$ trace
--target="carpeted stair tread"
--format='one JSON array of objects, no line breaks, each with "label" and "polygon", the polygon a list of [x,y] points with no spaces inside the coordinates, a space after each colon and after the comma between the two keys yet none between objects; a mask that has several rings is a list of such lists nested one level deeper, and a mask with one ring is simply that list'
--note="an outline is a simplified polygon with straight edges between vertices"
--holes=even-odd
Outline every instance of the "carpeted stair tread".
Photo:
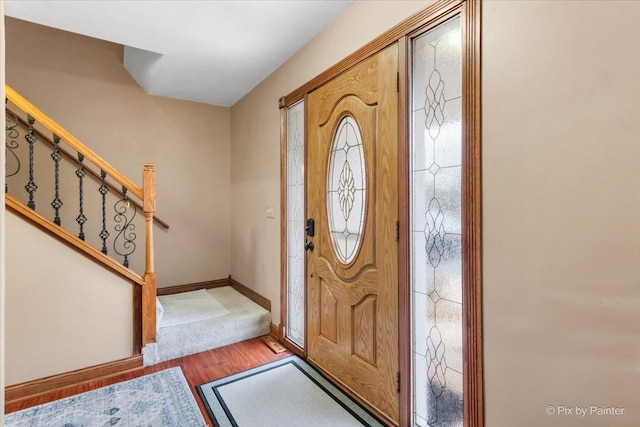
[{"label": "carpeted stair tread", "polygon": [[186,324],[159,328],[155,344],[144,349],[145,365],[150,365],[219,347],[261,336],[266,335],[270,332],[271,313],[252,301],[229,286],[206,290],[229,311],[229,314]]}]

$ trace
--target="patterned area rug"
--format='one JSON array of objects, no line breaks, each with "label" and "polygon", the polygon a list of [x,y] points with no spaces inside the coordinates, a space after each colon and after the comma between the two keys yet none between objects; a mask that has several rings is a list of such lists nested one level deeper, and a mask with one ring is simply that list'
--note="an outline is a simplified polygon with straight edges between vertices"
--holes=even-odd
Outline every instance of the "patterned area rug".
[{"label": "patterned area rug", "polygon": [[179,367],[169,369],[41,405],[8,414],[5,420],[5,427],[34,427],[45,426],[68,427],[147,426],[158,427],[163,426],[202,427],[207,425]]},{"label": "patterned area rug", "polygon": [[383,427],[379,421],[327,380],[312,367],[295,355],[198,386],[198,390],[215,425],[219,427],[277,427],[333,427],[368,426]]}]

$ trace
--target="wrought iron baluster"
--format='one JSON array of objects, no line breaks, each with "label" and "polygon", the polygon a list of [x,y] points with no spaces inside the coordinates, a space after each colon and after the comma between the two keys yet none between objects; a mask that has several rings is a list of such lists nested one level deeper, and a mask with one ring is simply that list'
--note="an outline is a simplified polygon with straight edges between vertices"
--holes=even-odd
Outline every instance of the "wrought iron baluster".
[{"label": "wrought iron baluster", "polygon": [[55,186],[55,195],[51,205],[55,211],[54,223],[61,226],[61,220],[59,215],[59,211],[63,204],[63,203],[59,197],[59,163],[62,158],[61,152],[59,148],[60,137],[54,134],[53,137],[55,145],[54,150],[51,155],[54,162]]},{"label": "wrought iron baluster", "polygon": [[29,178],[28,182],[25,186],[26,191],[29,193],[29,199],[27,203],[28,207],[35,210],[35,206],[34,195],[38,187],[34,181],[34,145],[37,138],[34,131],[35,118],[29,115],[27,115],[29,126],[29,130],[25,137],[28,143],[29,147]]},{"label": "wrought iron baluster", "polygon": [[[118,233],[114,240],[114,251],[119,255],[124,257],[123,265],[128,268],[129,266],[129,256],[136,250],[135,238],[136,240],[135,226],[132,222],[136,215],[136,209],[135,205],[131,204],[127,197],[127,190],[123,185],[122,189],[123,197],[115,203],[114,208],[116,215],[113,217],[116,223],[115,229]],[[128,211],[132,211],[131,217],[128,217]]]},{"label": "wrought iron baluster", "polygon": [[79,166],[75,173],[79,180],[79,214],[76,219],[77,223],[79,224],[80,230],[78,237],[82,240],[85,241],[84,224],[88,221],[84,214],[83,203],[84,203],[83,196],[83,179],[86,175],[83,165],[84,155],[78,153]]},{"label": "wrought iron baluster", "polygon": [[[19,142],[20,133],[18,129],[19,120],[16,115],[6,110],[5,126],[6,138],[6,160],[5,158],[6,163],[5,178],[8,178],[15,175],[20,171],[21,163],[16,151],[19,147]],[[8,181],[5,180],[5,193],[8,193]],[[12,159],[13,165],[9,165],[9,159]],[[5,98],[5,106],[7,103],[9,99]]]},{"label": "wrought iron baluster", "polygon": [[102,253],[107,254],[107,250],[106,241],[110,234],[106,228],[106,196],[109,191],[105,181],[106,177],[106,172],[103,170],[101,170],[101,184],[99,188],[99,191],[102,196],[102,229],[99,235],[103,243],[102,246]]}]

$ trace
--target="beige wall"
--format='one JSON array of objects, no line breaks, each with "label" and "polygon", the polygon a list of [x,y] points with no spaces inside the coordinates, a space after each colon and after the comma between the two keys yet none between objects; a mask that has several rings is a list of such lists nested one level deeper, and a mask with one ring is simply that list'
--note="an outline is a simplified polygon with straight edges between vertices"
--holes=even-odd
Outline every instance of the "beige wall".
[{"label": "beige wall", "polygon": [[[280,113],[278,109],[278,98],[289,93],[403,19],[425,6],[429,1],[362,1],[356,3],[304,48],[232,107],[232,204],[233,208],[231,250],[232,255],[231,272],[235,279],[271,300],[273,322],[279,325],[280,313],[280,147]],[[275,207],[275,219],[267,219],[265,213],[267,206]]]},{"label": "beige wall", "polygon": [[[93,261],[77,254],[74,250],[31,225],[15,214],[7,212],[6,217],[7,223],[5,237],[8,250],[6,254],[6,296],[8,301],[6,316],[7,328],[4,346],[6,354],[6,384],[10,385],[128,357],[133,354],[133,335],[132,284],[108,271]],[[68,264],[73,259],[73,268]]]},{"label": "beige wall", "polygon": [[[484,291],[487,418],[489,426],[541,425],[550,426],[638,426],[640,415],[640,196],[640,2],[492,2],[484,7],[483,42]],[[610,405],[627,407],[624,417],[546,416],[545,407],[564,404],[569,406]]]},{"label": "beige wall", "polygon": [[[109,162],[136,182],[141,183],[142,169],[144,162],[154,162],[157,175],[157,214],[172,227],[167,231],[155,226],[156,269],[159,287],[227,277],[230,270],[230,109],[203,104],[147,95],[122,66],[122,46],[14,19],[6,18],[7,49],[6,78],[9,84]],[[139,227],[139,252],[143,246],[142,231]],[[66,203],[65,210],[74,203]],[[89,220],[99,221],[99,216]]]},{"label": "beige wall", "polygon": [[[640,344],[637,318],[640,313],[640,179],[639,167],[640,67],[640,2],[512,2],[486,1],[483,14],[483,133],[485,369],[487,425],[492,427],[533,426],[634,426],[640,418]],[[279,317],[279,214],[273,220],[264,218],[265,206],[279,207],[279,115],[277,100],[428,2],[379,2],[358,2],[323,33],[233,107],[231,112],[233,213],[231,224],[231,272],[236,278],[272,300],[275,324]],[[87,66],[65,68],[66,61],[50,64],[48,72],[38,70],[31,55],[24,54],[18,65],[8,58],[8,77],[28,71],[33,78],[17,89],[28,95],[46,87],[76,87],[75,99],[62,90],[41,101],[55,108],[56,102],[75,104],[85,91],[103,94],[91,101],[101,115],[118,115],[119,123],[142,120],[150,126],[144,109],[134,107],[131,119],[108,107],[110,97],[139,90],[128,76],[103,76],[101,66],[91,70],[92,79],[81,76]],[[609,405],[626,406],[625,415],[617,417],[547,416],[546,406],[563,404],[569,406]],[[135,176],[139,164],[152,159],[156,146],[134,145],[142,161],[130,163],[118,156],[112,161]],[[98,132],[103,147],[113,143],[119,153],[127,142],[117,140],[123,133],[119,127]],[[104,43],[105,52],[92,59],[102,62],[105,56],[122,59],[114,46]],[[184,103],[150,97],[149,109],[162,110],[156,103]],[[73,40],[74,52],[82,52],[82,37],[65,35]],[[68,121],[86,111],[76,105]],[[175,157],[188,154],[182,151],[170,151]],[[158,145],[159,132],[149,140]],[[222,223],[211,215],[208,222]]]},{"label": "beige wall", "polygon": [[[640,329],[637,318],[640,313],[640,151],[640,77],[640,2],[486,1],[483,13],[483,80],[484,304],[486,388],[486,425],[493,427],[534,426],[635,426],[640,418]],[[232,275],[272,300],[275,323],[279,317],[279,219],[265,219],[265,206],[279,206],[279,116],[277,100],[428,2],[358,2],[353,6],[318,37],[232,108],[232,177],[234,218],[232,222]],[[563,405],[614,405],[626,407],[625,416],[547,416],[546,405]]]},{"label": "beige wall", "polygon": [[[106,215],[106,228],[111,234],[106,244],[108,254],[122,263],[125,258],[114,250],[114,243],[120,254],[129,253],[131,249],[124,248],[125,236],[118,233],[115,227],[123,224],[115,220],[115,206],[121,211],[125,209],[127,220],[131,219],[134,230],[141,238],[135,241],[139,246],[128,256],[129,268],[143,276],[145,268],[145,256],[143,235],[145,228],[145,221],[143,213],[131,205],[127,210],[120,195],[110,190],[106,195],[105,201]],[[54,147],[44,143],[37,143],[34,148],[34,180],[38,186],[33,198],[37,210],[50,219],[54,220],[55,214],[50,205],[55,196],[54,177],[54,166],[51,156]],[[59,197],[64,203],[60,210],[61,224],[76,236],[79,232],[79,227],[75,220],[79,212],[79,188],[76,173],[78,165],[64,156],[59,164]],[[83,180],[83,212],[89,220],[84,226],[85,241],[99,249],[103,248],[100,234],[102,227],[102,198],[99,192],[101,181],[88,173]],[[24,143],[24,137],[28,132],[28,126],[20,124],[16,128],[19,134],[16,138],[11,138],[10,143],[16,142],[19,146],[13,151],[23,164],[18,170],[16,160],[11,154],[7,157],[6,168],[8,172],[17,174],[6,178],[8,193],[26,205],[29,200],[29,195],[24,188],[29,179],[29,168],[27,162],[29,151],[28,144]],[[27,115],[9,101],[8,106],[11,111],[26,119]],[[85,161],[82,165],[98,173],[99,169]],[[60,147],[70,153],[75,152],[61,140]],[[49,134],[49,130],[43,129],[45,135]]]}]

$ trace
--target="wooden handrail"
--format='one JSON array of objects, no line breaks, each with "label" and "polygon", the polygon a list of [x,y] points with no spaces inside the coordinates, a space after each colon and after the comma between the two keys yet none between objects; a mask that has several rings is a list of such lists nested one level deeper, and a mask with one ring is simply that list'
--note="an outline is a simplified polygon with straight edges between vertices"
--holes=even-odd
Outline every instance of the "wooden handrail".
[{"label": "wooden handrail", "polygon": [[65,129],[32,104],[9,86],[5,84],[6,97],[16,106],[33,117],[36,121],[63,140],[74,150],[83,154],[85,158],[104,171],[116,181],[126,188],[139,199],[143,201],[143,189],[136,184],[113,167],[85,145]]},{"label": "wooden handrail", "polygon": [[[7,99],[71,147],[125,188],[142,202],[142,208],[145,218],[146,243],[145,254],[145,268],[144,277],[121,265],[113,258],[106,255],[6,193],[6,206],[15,211],[47,231],[55,235],[118,274],[141,286],[134,291],[134,311],[135,315],[134,338],[134,345],[137,353],[143,346],[156,340],[156,276],[154,264],[153,235],[153,222],[156,206],[155,172],[152,164],[145,164],[143,174],[143,187],[139,186],[118,171],[67,131],[19,94],[9,86],[5,85]],[[95,172],[86,169],[95,176]]]},{"label": "wooden handrail", "polygon": [[123,266],[115,259],[104,254],[100,251],[56,224],[36,211],[31,209],[14,197],[9,194],[5,194],[5,206],[14,212],[26,218],[31,222],[48,232],[58,237],[76,248],[94,260],[102,264],[117,274],[128,280],[138,285],[144,285],[145,281],[143,277],[131,270]]},{"label": "wooden handrail", "polygon": [[[34,128],[34,132],[38,135],[39,139],[49,144],[53,147],[55,147],[55,142],[50,138],[37,129]],[[80,165],[77,157],[73,155],[63,148],[59,148],[60,153],[69,160],[73,162],[77,165]],[[83,169],[98,180],[100,181],[101,179],[99,174],[85,164],[83,164]],[[21,124],[27,127],[29,126],[27,121],[11,110],[8,107],[6,110],[16,117]],[[166,229],[170,228],[166,222],[154,214],[153,219],[161,226]],[[106,184],[112,191],[121,196],[123,195],[121,190],[110,182],[106,182]],[[141,211],[143,207],[138,201],[131,199],[128,200]]]}]

